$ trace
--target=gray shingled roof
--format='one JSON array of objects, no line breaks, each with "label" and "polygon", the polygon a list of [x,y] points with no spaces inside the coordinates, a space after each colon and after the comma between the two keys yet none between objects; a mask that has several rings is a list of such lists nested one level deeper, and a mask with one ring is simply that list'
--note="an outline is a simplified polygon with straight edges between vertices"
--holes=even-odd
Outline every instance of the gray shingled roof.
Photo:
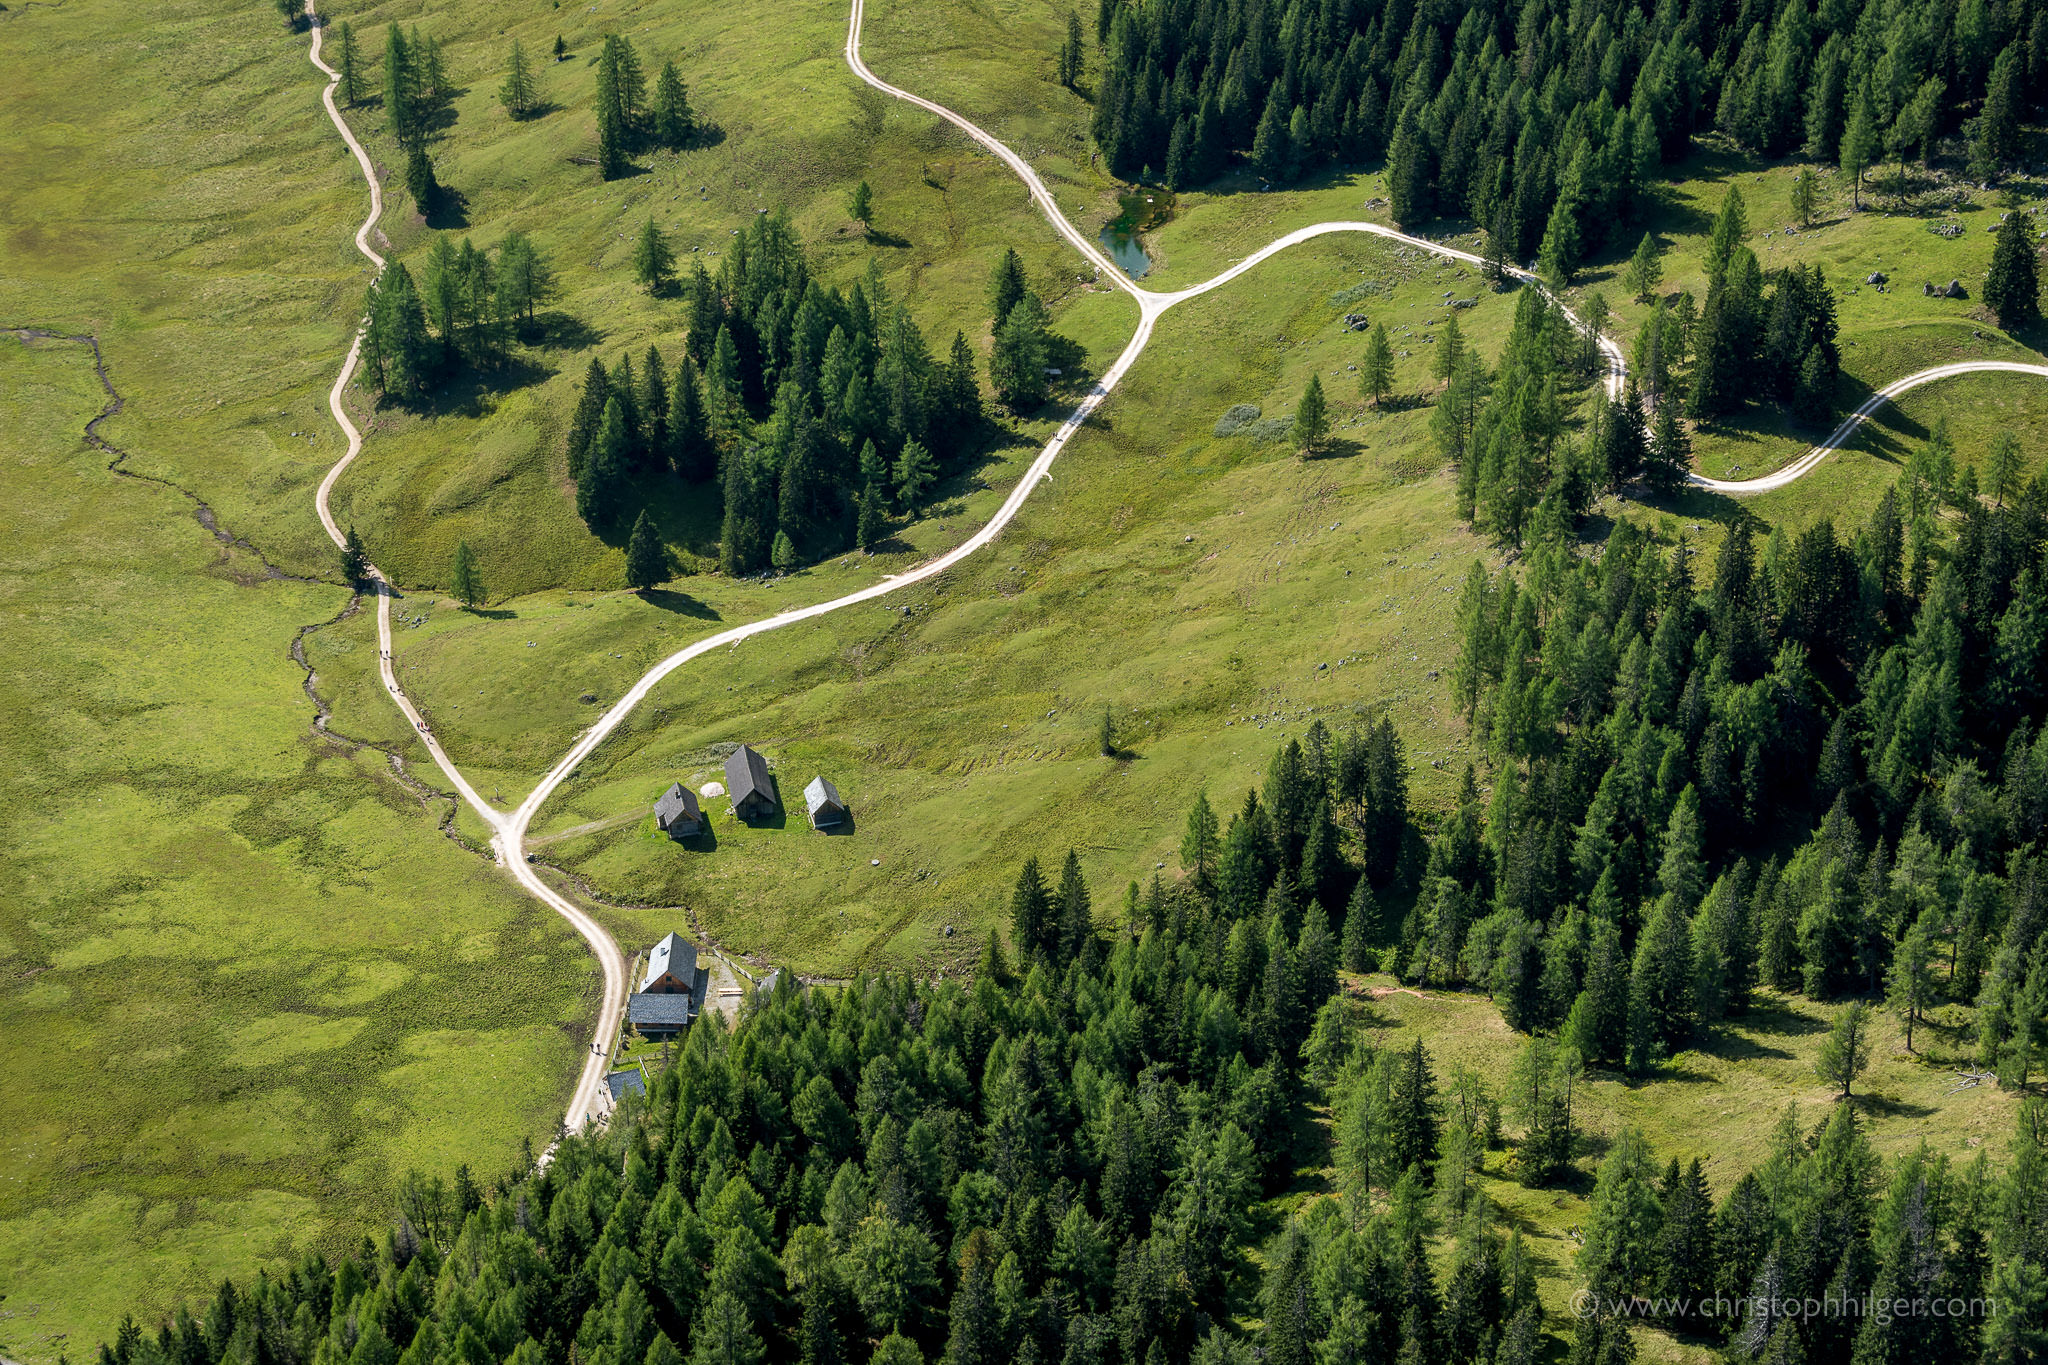
[{"label": "gray shingled roof", "polygon": [[643,978],[643,989],[664,975],[671,973],[694,988],[697,965],[696,949],[693,944],[672,931],[656,945],[649,955],[647,970]]},{"label": "gray shingled roof", "polygon": [[743,743],[726,761],[724,769],[728,794],[735,809],[739,808],[751,797],[757,794],[772,807],[776,801],[765,758]]},{"label": "gray shingled roof", "polygon": [[615,1103],[628,1093],[645,1095],[646,1089],[643,1072],[637,1067],[629,1069],[609,1073],[606,1078],[611,1097]]},{"label": "gray shingled roof", "polygon": [[673,785],[659,798],[654,807],[654,811],[659,827],[665,830],[675,823],[678,815],[692,823],[701,823],[700,810],[695,794],[679,783]]},{"label": "gray shingled roof", "polygon": [[835,821],[843,817],[845,808],[835,787],[829,780],[820,775],[815,777],[805,789],[805,795],[810,817],[815,824],[822,810]]},{"label": "gray shingled roof", "polygon": [[636,993],[629,996],[627,1011],[628,1019],[637,1027],[653,1026],[673,1028],[688,1024],[693,1014],[692,1006],[693,996],[686,994],[662,994]]}]

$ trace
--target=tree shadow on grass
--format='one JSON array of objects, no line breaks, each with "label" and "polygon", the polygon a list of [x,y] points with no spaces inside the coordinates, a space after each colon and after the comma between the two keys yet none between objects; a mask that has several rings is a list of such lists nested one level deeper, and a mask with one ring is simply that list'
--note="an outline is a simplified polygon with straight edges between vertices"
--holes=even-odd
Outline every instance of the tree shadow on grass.
[{"label": "tree shadow on grass", "polygon": [[522,343],[535,348],[580,351],[602,344],[608,334],[585,320],[559,310],[552,310],[537,315],[517,328],[517,333]]},{"label": "tree shadow on grass", "polygon": [[1790,1060],[1794,1055],[1785,1049],[1768,1045],[1724,1025],[1712,1031],[1698,1046],[1698,1050],[1710,1056],[1729,1061],[1778,1060]]},{"label": "tree shadow on grass", "polygon": [[1856,1094],[1851,1097],[1852,1106],[1871,1118],[1909,1118],[1922,1119],[1932,1116],[1936,1111],[1933,1106],[1879,1094]]},{"label": "tree shadow on grass", "polygon": [[468,198],[458,190],[442,184],[434,196],[431,205],[425,206],[422,217],[428,227],[438,231],[459,230],[469,227]]},{"label": "tree shadow on grass", "polygon": [[499,363],[482,368],[463,366],[454,371],[445,382],[429,392],[413,409],[427,417],[460,416],[474,419],[484,417],[496,400],[511,392],[544,381],[554,372],[549,368],[524,357],[514,355],[503,358]]},{"label": "tree shadow on grass", "polygon": [[1828,1024],[1824,1021],[1802,1013],[1783,1004],[1766,1000],[1755,1003],[1741,1016],[1754,1032],[1787,1037],[1808,1036],[1828,1030]]},{"label": "tree shadow on grass", "polygon": [[689,594],[665,588],[650,588],[639,593],[643,600],[660,609],[681,616],[697,619],[717,621],[722,619],[721,614],[714,608]]},{"label": "tree shadow on grass", "polygon": [[474,607],[467,607],[467,613],[480,618],[496,621],[512,620],[518,618],[518,613],[514,609],[502,607],[498,608]]}]

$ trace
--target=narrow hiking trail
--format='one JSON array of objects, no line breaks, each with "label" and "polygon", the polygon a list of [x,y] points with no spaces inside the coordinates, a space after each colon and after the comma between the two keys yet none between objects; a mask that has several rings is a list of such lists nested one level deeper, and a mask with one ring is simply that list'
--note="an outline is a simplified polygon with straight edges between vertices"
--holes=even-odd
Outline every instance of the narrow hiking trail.
[{"label": "narrow hiking trail", "polygon": [[[378,607],[379,670],[388,692],[461,798],[493,832],[492,851],[523,889],[564,917],[582,936],[603,968],[604,990],[591,1044],[564,1119],[570,1131],[603,1117],[608,1048],[623,1019],[628,985],[626,955],[598,921],[547,884],[527,861],[529,825],[553,793],[668,675],[698,657],[760,635],[891,594],[939,574],[989,545],[1016,516],[1067,444],[1142,355],[1159,318],[1175,306],[1228,284],[1283,250],[1331,233],[1376,235],[1467,264],[1484,264],[1475,254],[1369,221],[1329,221],[1291,231],[1209,280],[1174,292],[1145,289],[1129,278],[1061,212],[1050,190],[1026,160],[960,114],[877,78],[859,52],[865,0],[852,0],[844,57],[855,76],[873,88],[925,110],[962,130],[1016,173],[1052,227],[1107,279],[1139,305],[1138,323],[1126,346],[1065,419],[988,522],[960,546],[852,593],[718,632],[671,654],[647,672],[587,730],[514,809],[503,812],[483,799],[463,777],[399,684],[393,668],[390,605],[396,590],[374,566],[369,572]],[[1822,443],[1780,471],[1748,481],[1725,481],[1689,474],[1692,485],[1730,494],[1758,493],[1785,486],[1809,472],[1890,399],[1924,383],[1972,372],[2003,371],[2048,376],[2048,365],[1975,360],[1936,367],[1902,378],[1871,396]],[[357,249],[380,271],[386,262],[369,241],[383,208],[381,187],[370,157],[340,113],[334,96],[340,73],[322,59],[322,28],[312,0],[304,0],[311,27],[310,62],[329,78],[322,97],[327,114],[358,163],[370,191],[371,211],[354,236]],[[362,439],[343,407],[343,394],[361,359],[360,328],[329,394],[330,413],[347,438],[347,452],[320,483],[315,503],[324,528],[339,548],[346,538],[328,508],[332,487],[361,451]],[[1621,397],[1628,372],[1619,344],[1604,335],[1596,338],[1607,369],[1602,383],[1611,397]],[[1544,288],[1532,275],[1510,267],[1510,274],[1538,289]]]}]

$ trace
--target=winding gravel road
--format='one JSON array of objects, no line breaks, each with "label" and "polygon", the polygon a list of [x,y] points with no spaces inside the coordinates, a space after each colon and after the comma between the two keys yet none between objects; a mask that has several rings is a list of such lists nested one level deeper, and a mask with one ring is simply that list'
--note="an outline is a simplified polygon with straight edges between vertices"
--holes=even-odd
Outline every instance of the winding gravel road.
[{"label": "winding gravel road", "polygon": [[[525,858],[529,823],[558,787],[668,675],[695,658],[759,635],[883,597],[943,572],[987,546],[1012,521],[1068,442],[1113,390],[1147,346],[1157,320],[1172,307],[1227,284],[1283,250],[1330,233],[1374,235],[1472,265],[1483,262],[1471,253],[1368,221],[1328,221],[1292,231],[1211,279],[1175,292],[1150,291],[1129,278],[1060,211],[1051,192],[1026,160],[960,114],[877,78],[860,55],[864,0],[853,0],[844,55],[853,73],[866,84],[955,125],[1011,168],[1055,230],[1109,281],[1137,301],[1140,319],[1130,341],[1057,430],[986,525],[957,548],[853,593],[719,632],[677,651],[652,668],[593,724],[515,809],[504,813],[486,802],[463,777],[399,685],[393,670],[389,607],[395,592],[380,571],[370,570],[378,603],[381,676],[395,704],[409,719],[435,763],[493,833],[493,852],[524,889],[568,920],[583,937],[604,970],[604,992],[591,1047],[564,1119],[571,1131],[604,1117],[608,1048],[622,1022],[627,992],[627,958],[600,924],[542,880]],[[1940,366],[1901,379],[1874,394],[1821,444],[1780,471],[1749,481],[1725,481],[1690,475],[1693,484],[1727,494],[1757,493],[1785,486],[1809,472],[1887,401],[1921,384],[1966,373],[2003,370],[2048,377],[2048,366],[1978,360]],[[368,239],[384,207],[374,164],[337,109],[334,92],[340,74],[321,59],[322,30],[312,0],[305,1],[312,22],[310,60],[330,80],[322,96],[327,113],[354,156],[370,189],[371,211],[354,237],[359,250],[378,269],[385,264]],[[345,539],[329,509],[330,490],[361,449],[361,436],[343,409],[342,396],[360,361],[360,331],[328,396],[331,413],[347,439],[347,453],[324,477],[315,500],[322,523],[338,548]],[[1626,380],[1625,360],[1617,343],[1604,335],[1597,340],[1607,365],[1603,383],[1611,396],[1620,397]],[[1527,272],[1513,270],[1520,279],[1542,288]]]}]

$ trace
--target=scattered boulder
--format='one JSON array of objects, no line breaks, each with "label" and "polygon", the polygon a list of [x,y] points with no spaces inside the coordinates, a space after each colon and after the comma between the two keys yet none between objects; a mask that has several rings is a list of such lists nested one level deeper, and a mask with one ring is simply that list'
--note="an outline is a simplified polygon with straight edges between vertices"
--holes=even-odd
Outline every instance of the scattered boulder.
[{"label": "scattered boulder", "polygon": [[1477,297],[1453,299],[1449,305],[1452,309],[1462,310],[1474,307],[1479,301]]},{"label": "scattered boulder", "polygon": [[1882,271],[1873,271],[1866,278],[1866,283],[1872,285],[1884,285],[1887,281],[1887,277]]},{"label": "scattered boulder", "polygon": [[1366,315],[1358,313],[1349,313],[1344,316],[1344,322],[1348,330],[1356,332],[1368,329],[1370,325],[1369,319]]}]

